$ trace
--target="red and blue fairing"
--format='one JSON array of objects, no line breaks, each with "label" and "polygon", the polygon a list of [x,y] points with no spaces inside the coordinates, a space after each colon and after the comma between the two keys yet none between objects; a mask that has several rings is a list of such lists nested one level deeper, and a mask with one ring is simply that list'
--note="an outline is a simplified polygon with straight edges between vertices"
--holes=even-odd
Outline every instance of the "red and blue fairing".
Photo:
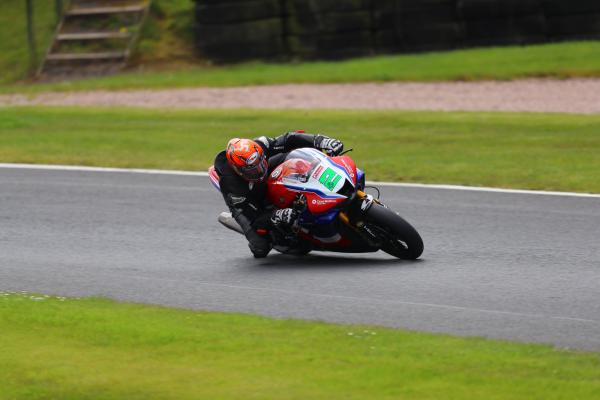
[{"label": "red and blue fairing", "polygon": [[220,191],[220,178],[217,173],[214,167],[215,166],[210,166],[208,170],[208,175],[211,182],[216,189]]},{"label": "red and blue fairing", "polygon": [[280,208],[290,207],[297,195],[301,193],[306,197],[309,214],[317,215],[322,214],[342,203],[354,192],[357,179],[357,169],[352,159],[346,156],[334,157],[330,158],[317,150],[308,148],[291,151],[283,163],[273,170],[268,179],[268,190],[267,195],[271,203]]},{"label": "red and blue fairing", "polygon": [[313,242],[317,241],[319,245],[331,245],[340,246],[345,242],[336,232],[334,226],[342,205],[356,190],[357,181],[361,181],[362,171],[357,170],[354,161],[348,156],[329,157],[317,150],[308,148],[291,151],[283,163],[273,170],[268,179],[268,188],[267,195],[270,202],[279,208],[291,207],[298,194],[302,194],[306,197],[307,211],[303,213],[300,219],[301,236]]}]

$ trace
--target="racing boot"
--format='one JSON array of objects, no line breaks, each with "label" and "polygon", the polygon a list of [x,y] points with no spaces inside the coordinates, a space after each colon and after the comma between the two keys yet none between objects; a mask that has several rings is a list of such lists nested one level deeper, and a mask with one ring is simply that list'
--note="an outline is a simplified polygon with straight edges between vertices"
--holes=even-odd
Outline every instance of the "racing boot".
[{"label": "racing boot", "polygon": [[247,235],[248,241],[248,245],[255,258],[262,258],[266,257],[269,253],[272,247],[270,240],[257,234],[253,235]]}]

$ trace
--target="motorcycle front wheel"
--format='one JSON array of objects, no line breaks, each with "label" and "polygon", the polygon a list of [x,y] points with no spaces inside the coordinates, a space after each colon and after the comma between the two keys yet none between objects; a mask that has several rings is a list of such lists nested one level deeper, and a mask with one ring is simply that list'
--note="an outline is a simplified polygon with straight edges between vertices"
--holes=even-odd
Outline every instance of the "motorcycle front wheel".
[{"label": "motorcycle front wheel", "polygon": [[424,248],[422,238],[412,225],[411,225],[396,213],[380,204],[375,203],[366,211],[365,215],[368,229],[377,236],[381,243],[380,249],[385,252],[400,259],[411,260],[417,259],[422,253]]}]

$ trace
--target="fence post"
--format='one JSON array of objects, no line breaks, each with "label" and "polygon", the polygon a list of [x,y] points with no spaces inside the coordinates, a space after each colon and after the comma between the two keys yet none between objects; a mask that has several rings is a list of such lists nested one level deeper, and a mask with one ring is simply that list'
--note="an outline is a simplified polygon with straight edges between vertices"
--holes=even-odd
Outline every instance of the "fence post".
[{"label": "fence post", "polygon": [[37,66],[37,52],[34,32],[33,19],[33,5],[32,0],[26,0],[27,29],[28,44],[30,55],[30,71],[34,71]]}]

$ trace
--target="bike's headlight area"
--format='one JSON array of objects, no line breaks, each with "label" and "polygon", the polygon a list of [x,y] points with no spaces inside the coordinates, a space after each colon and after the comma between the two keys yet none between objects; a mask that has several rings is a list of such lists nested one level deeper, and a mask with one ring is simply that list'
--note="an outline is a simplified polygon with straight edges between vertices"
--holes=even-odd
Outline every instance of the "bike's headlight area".
[{"label": "bike's headlight area", "polygon": [[354,193],[356,189],[355,189],[354,185],[350,181],[346,179],[344,184],[340,190],[339,189],[338,194],[348,197],[351,197]]}]

